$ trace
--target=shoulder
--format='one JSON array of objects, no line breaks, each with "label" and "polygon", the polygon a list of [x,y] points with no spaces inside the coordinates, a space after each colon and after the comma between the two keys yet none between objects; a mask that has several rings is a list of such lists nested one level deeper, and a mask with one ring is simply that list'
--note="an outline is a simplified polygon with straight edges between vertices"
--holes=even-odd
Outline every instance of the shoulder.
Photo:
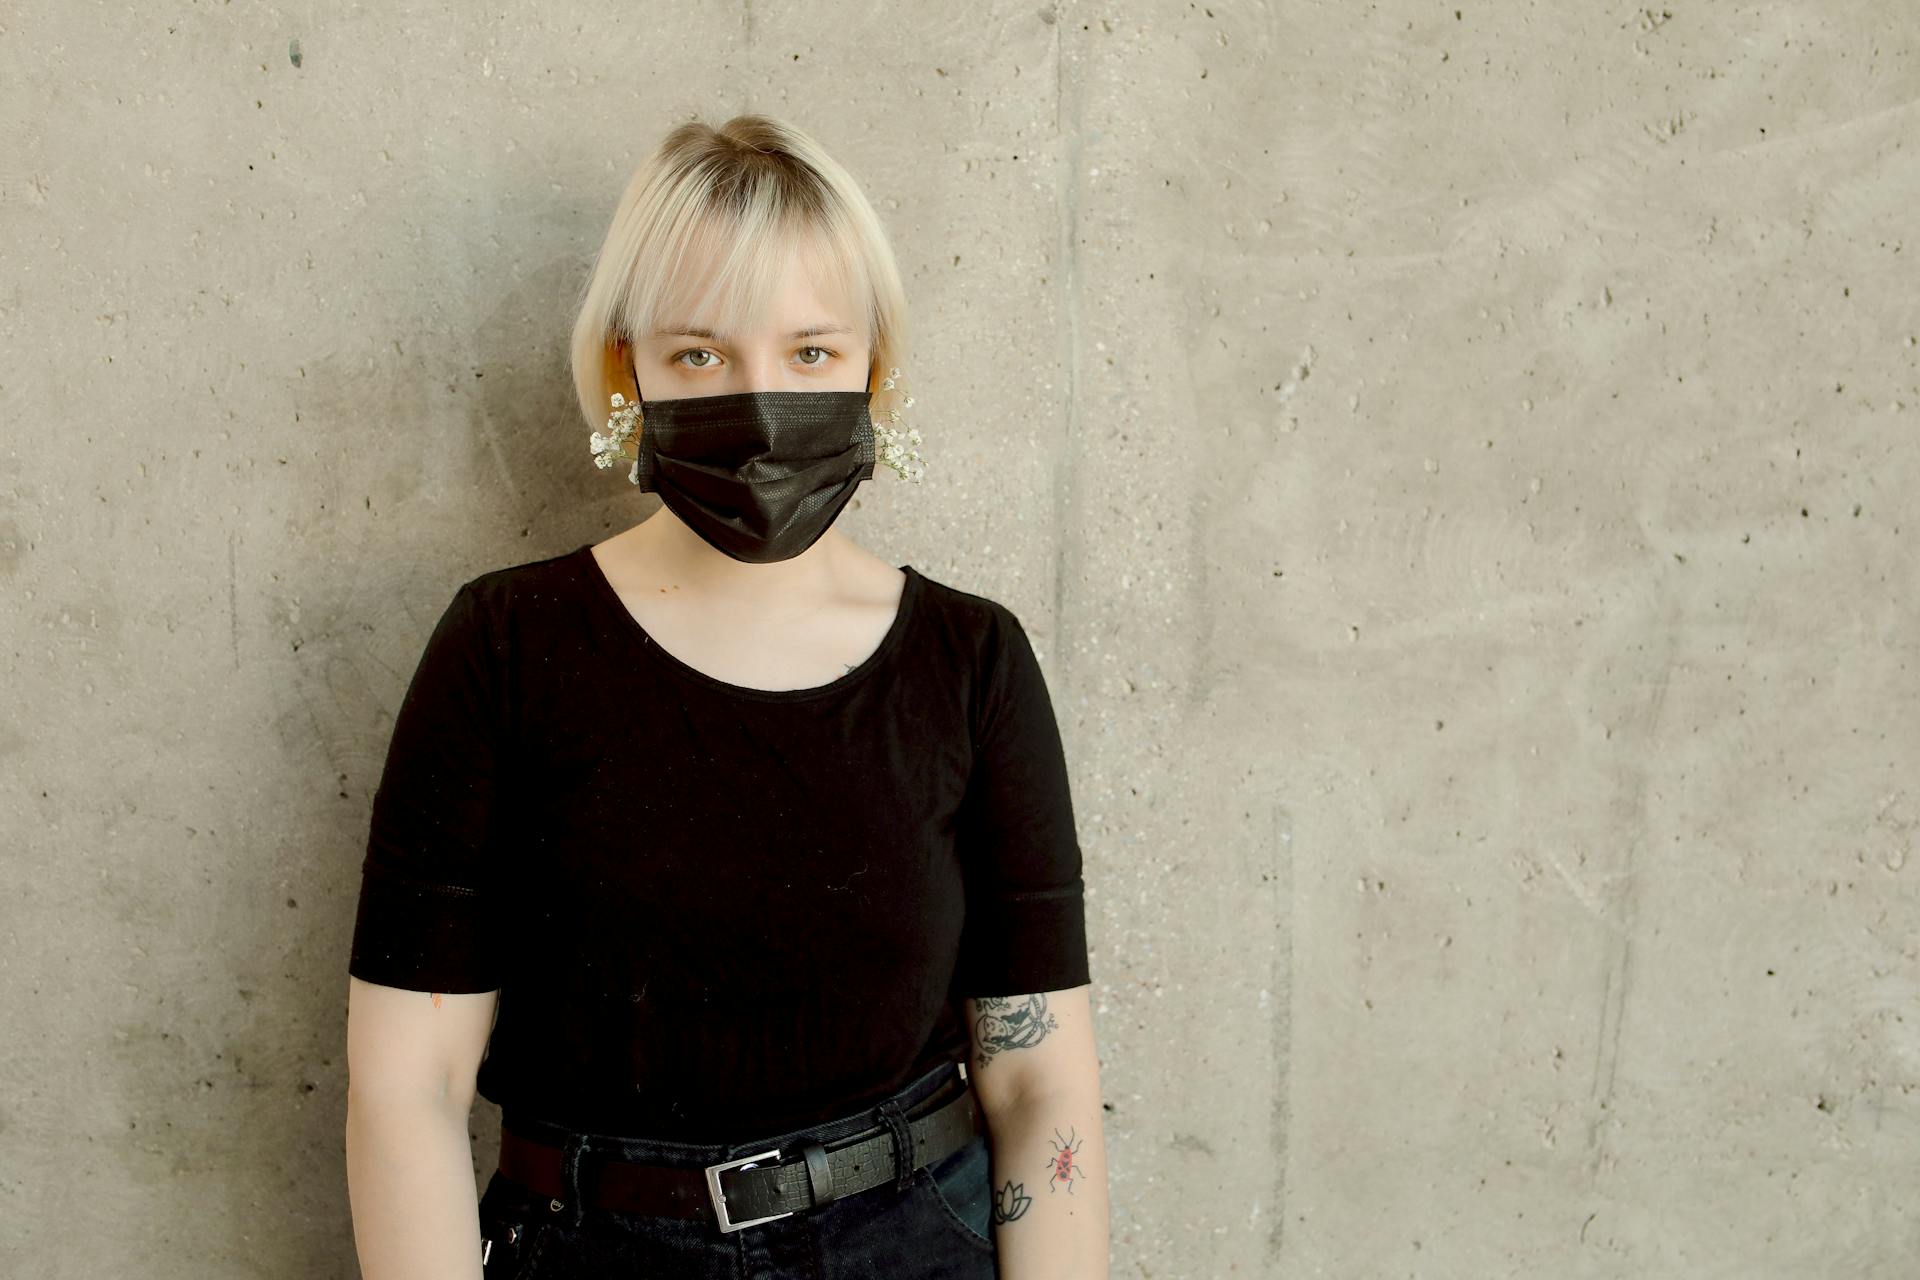
[{"label": "shoulder", "polygon": [[562,603],[580,599],[578,550],[488,570],[460,582],[446,605],[436,631],[435,647],[459,648],[500,666],[524,657],[529,643],[569,624]]},{"label": "shoulder", "polygon": [[1020,622],[1014,611],[1001,601],[930,576],[916,569],[923,585],[919,605],[925,620],[955,639],[967,641],[967,647],[976,652],[991,652],[1005,645],[1012,633],[1021,630]]},{"label": "shoulder", "polygon": [[1036,650],[1018,613],[1005,602],[983,593],[969,590],[923,575],[923,644],[929,639],[972,672],[976,692],[995,696],[1007,688],[1025,686],[1044,679]]},{"label": "shoulder", "polygon": [[574,577],[579,571],[579,559],[583,549],[577,548],[537,560],[527,560],[475,575],[461,585],[461,590],[470,591],[487,603],[504,600],[528,590],[538,590],[553,583]]},{"label": "shoulder", "polygon": [[530,609],[544,613],[558,599],[573,594],[578,585],[582,547],[554,555],[484,571],[462,582],[455,594],[456,601],[462,601],[495,626],[508,628],[513,620]]}]

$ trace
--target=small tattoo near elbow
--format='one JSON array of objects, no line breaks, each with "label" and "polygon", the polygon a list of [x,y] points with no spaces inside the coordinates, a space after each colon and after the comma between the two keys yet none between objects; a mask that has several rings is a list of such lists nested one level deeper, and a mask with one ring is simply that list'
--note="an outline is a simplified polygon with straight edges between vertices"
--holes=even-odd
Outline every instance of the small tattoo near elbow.
[{"label": "small tattoo near elbow", "polygon": [[436,1009],[441,1007],[442,1003],[442,993],[436,992],[431,992],[430,994],[433,1005]]},{"label": "small tattoo near elbow", "polygon": [[991,1222],[997,1225],[1013,1221],[1023,1216],[1032,1203],[1031,1198],[1025,1194],[1023,1184],[1008,1181],[997,1191],[992,1207]]},{"label": "small tattoo near elbow", "polygon": [[976,1002],[980,1012],[973,1032],[979,1049],[978,1068],[984,1068],[992,1058],[1000,1053],[1035,1046],[1050,1032],[1058,1028],[1057,1018],[1048,1011],[1044,993],[1023,996],[978,998]]}]

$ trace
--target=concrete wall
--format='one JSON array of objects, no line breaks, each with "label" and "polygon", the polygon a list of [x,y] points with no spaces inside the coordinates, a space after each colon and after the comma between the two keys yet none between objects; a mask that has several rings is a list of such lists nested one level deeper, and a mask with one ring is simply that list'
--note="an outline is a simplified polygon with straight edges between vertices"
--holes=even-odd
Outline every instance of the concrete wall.
[{"label": "concrete wall", "polygon": [[[1920,35],[1908,5],[938,4],[79,5],[17,0],[0,13],[0,656],[0,800],[10,892],[0,897],[0,1271],[16,1276],[353,1276],[342,1149],[345,959],[367,808],[404,678],[452,584],[624,528],[655,503],[591,465],[563,366],[570,303],[630,164],[676,119],[766,109],[814,129],[867,184],[897,240],[922,343],[913,379],[930,483],[868,485],[846,528],[870,548],[1011,604],[1033,627],[1066,732],[1086,853],[1112,1164],[1115,1277],[1908,1277],[1920,1267],[1920,855],[1916,406],[1920,324]],[[497,1113],[476,1112],[476,1167],[489,1165]]]}]

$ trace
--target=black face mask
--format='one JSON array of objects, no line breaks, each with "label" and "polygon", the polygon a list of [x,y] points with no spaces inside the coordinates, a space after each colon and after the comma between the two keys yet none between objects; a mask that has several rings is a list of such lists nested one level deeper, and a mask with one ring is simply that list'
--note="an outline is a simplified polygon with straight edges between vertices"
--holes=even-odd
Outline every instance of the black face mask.
[{"label": "black face mask", "polygon": [[876,457],[869,391],[764,391],[642,401],[636,463],[630,479],[644,491],[659,492],[664,504],[708,544],[736,560],[761,564],[793,558],[811,547],[832,524],[860,482],[873,477]]}]

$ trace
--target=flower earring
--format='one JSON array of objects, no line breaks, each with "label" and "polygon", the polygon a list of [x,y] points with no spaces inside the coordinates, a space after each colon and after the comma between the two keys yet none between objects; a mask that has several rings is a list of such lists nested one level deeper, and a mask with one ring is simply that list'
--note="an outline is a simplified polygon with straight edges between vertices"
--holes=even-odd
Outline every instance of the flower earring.
[{"label": "flower earring", "polygon": [[628,477],[631,483],[639,484],[639,459],[636,452],[629,456],[623,447],[634,435],[639,424],[641,406],[638,401],[627,402],[621,393],[616,392],[611,395],[612,412],[606,425],[606,434],[596,431],[591,434],[591,448],[596,466],[602,470],[611,468],[620,457],[633,457],[633,466]]},{"label": "flower earring", "polygon": [[[917,447],[923,439],[917,428],[898,429],[903,417],[899,406],[888,410],[889,425],[874,423],[877,448],[880,462],[894,468],[904,480],[917,483],[924,479],[925,468]],[[894,390],[901,376],[899,368],[891,368],[882,390]],[[916,402],[910,393],[904,395],[903,407],[910,407]]]}]

